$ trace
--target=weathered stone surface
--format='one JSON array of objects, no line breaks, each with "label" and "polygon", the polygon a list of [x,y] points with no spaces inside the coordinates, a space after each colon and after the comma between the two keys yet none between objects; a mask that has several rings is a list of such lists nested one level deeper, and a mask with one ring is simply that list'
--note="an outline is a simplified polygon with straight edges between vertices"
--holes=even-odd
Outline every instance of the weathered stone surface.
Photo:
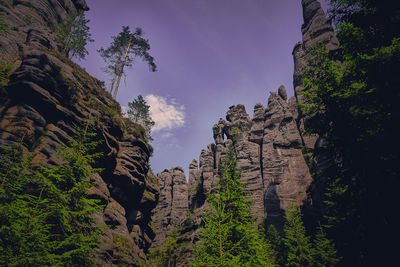
[{"label": "weathered stone surface", "polygon": [[307,195],[305,193],[308,186],[311,182],[311,178],[308,167],[304,159],[300,148],[301,140],[300,134],[297,128],[291,108],[284,99],[275,93],[271,93],[265,115],[265,123],[264,136],[262,148],[262,164],[264,184],[264,206],[267,223],[271,223],[278,229],[282,229],[283,217],[284,212],[290,203],[300,206]]},{"label": "weathered stone surface", "polygon": [[[254,108],[254,114],[252,120],[247,113],[243,105],[235,105],[230,107],[226,116],[226,120],[221,119],[213,126],[212,130],[215,143],[209,145],[200,152],[199,165],[195,159],[189,166],[189,173],[188,196],[191,216],[185,220],[193,223],[190,231],[183,233],[178,239],[188,241],[192,244],[197,242],[199,233],[198,228],[202,223],[201,219],[204,209],[208,207],[205,194],[213,191],[213,186],[219,175],[219,165],[222,161],[228,148],[233,148],[238,160],[238,166],[242,171],[242,182],[246,183],[245,190],[250,193],[250,198],[254,201],[253,210],[259,223],[264,219],[278,229],[282,230],[285,211],[291,203],[299,207],[306,198],[306,191],[311,182],[310,172],[302,153],[301,144],[313,148],[317,136],[301,136],[305,119],[296,105],[303,102],[300,91],[305,89],[301,86],[301,79],[310,57],[308,53],[311,47],[321,42],[330,50],[336,49],[339,45],[332,28],[317,0],[302,0],[304,23],[302,27],[303,41],[295,46],[293,54],[295,64],[294,77],[295,96],[289,99],[284,85],[280,86],[277,93],[272,92],[268,100],[268,104],[266,108],[258,102]],[[166,210],[170,208],[169,200],[165,199],[157,208]],[[193,253],[193,246],[187,246],[185,252],[180,253],[190,257]],[[181,261],[180,266],[187,266],[187,261]]]},{"label": "weathered stone surface", "polygon": [[[311,58],[310,49],[317,44],[324,44],[327,50],[335,50],[339,47],[339,43],[334,33],[334,31],[330,22],[326,17],[324,12],[320,4],[317,0],[302,0],[303,14],[304,22],[302,26],[302,42],[297,43],[294,48],[292,53],[294,61],[293,85],[295,89],[295,95],[298,103],[305,103],[300,92],[305,90],[301,81],[304,71],[308,67],[308,62]],[[303,135],[302,138],[303,143],[306,147],[313,148],[318,137],[314,135]],[[301,132],[304,130],[304,125],[306,120],[300,111],[297,121],[298,126]]]},{"label": "weathered stone surface", "polygon": [[153,248],[165,242],[168,232],[172,230],[175,225],[180,225],[185,220],[189,205],[188,196],[188,186],[184,172],[181,167],[176,167],[169,170],[165,170],[157,175],[160,185],[160,194],[159,201],[155,210],[155,212],[152,218],[154,225],[157,230],[156,236],[153,243]]},{"label": "weathered stone surface", "polygon": [[145,259],[145,255],[155,235],[150,223],[151,213],[158,199],[158,189],[157,180],[149,169],[148,161],[152,150],[144,139],[135,132],[135,127],[122,117],[118,103],[100,86],[98,81],[90,76],[82,69],[71,61],[62,53],[64,49],[51,29],[52,25],[66,18],[67,13],[88,8],[84,0],[38,0],[32,1],[20,0],[18,1],[4,1],[0,7],[0,15],[9,27],[10,33],[0,37],[0,56],[3,61],[13,64],[14,68],[8,84],[2,90],[0,102],[0,144],[16,142],[23,137],[29,151],[34,154],[33,163],[51,167],[61,163],[56,151],[61,145],[65,145],[76,132],[74,125],[90,124],[95,126],[97,135],[103,142],[99,149],[104,155],[99,163],[104,170],[101,175],[94,175],[90,178],[94,184],[89,191],[89,197],[99,199],[105,206],[104,210],[93,215],[98,226],[106,226],[102,238],[103,242],[93,256],[96,263],[102,266],[124,265],[137,266],[140,259]]},{"label": "weathered stone surface", "polygon": [[[197,161],[192,162],[189,169],[189,196],[190,202],[189,206],[193,214],[195,224],[200,225],[202,210],[208,205],[204,198],[204,193],[212,191],[213,185],[218,177],[218,166],[223,159],[229,146],[234,149],[238,162],[238,166],[242,171],[242,182],[246,184],[245,190],[250,193],[250,198],[254,201],[253,210],[259,224],[265,218],[279,229],[282,229],[282,225],[284,212],[289,204],[301,205],[305,197],[306,190],[311,181],[311,177],[300,147],[302,140],[296,124],[297,110],[295,98],[291,98],[287,104],[287,98],[286,89],[282,85],[277,92],[270,95],[266,109],[259,102],[255,105],[253,119],[249,117],[243,105],[235,105],[230,107],[225,120],[220,119],[213,127],[213,133],[216,144],[209,144],[206,150],[202,150],[200,156],[200,163],[197,167]],[[196,202],[195,198],[200,199],[203,195],[202,202]],[[193,234],[192,239],[196,240]]]},{"label": "weathered stone surface", "polygon": [[282,99],[286,101],[287,100],[287,96],[286,87],[285,89],[284,85],[281,85],[278,89],[278,94]]}]

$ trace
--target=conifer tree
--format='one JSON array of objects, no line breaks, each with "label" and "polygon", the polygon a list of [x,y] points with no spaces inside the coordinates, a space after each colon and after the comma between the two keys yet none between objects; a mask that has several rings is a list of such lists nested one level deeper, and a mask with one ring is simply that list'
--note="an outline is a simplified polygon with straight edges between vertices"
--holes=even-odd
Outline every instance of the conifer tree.
[{"label": "conifer tree", "polygon": [[284,246],[283,241],[280,235],[274,226],[273,224],[269,225],[265,234],[265,239],[267,243],[271,248],[273,252],[273,257],[275,260],[276,264],[280,265],[278,266],[283,266],[284,264],[285,259],[284,250]]},{"label": "conifer tree", "polygon": [[136,57],[139,57],[148,63],[151,71],[156,71],[156,65],[154,62],[154,58],[147,52],[150,50],[150,46],[147,40],[143,38],[143,32],[141,28],[136,28],[135,32],[131,32],[129,26],[123,26],[121,32],[116,36],[112,37],[113,41],[107,49],[102,48],[98,50],[101,56],[107,64],[106,71],[107,73],[111,73],[113,77],[111,83],[110,92],[115,99],[117,94],[121,77],[125,74],[124,67],[131,67]]},{"label": "conifer tree", "polygon": [[251,203],[247,198],[244,192],[244,184],[240,183],[241,172],[236,166],[237,161],[233,151],[230,148],[221,167],[221,175],[215,186],[214,190],[208,197],[209,208],[205,212],[203,219],[205,226],[202,230],[199,242],[195,250],[195,260],[192,266],[274,266],[273,261],[271,248],[263,241],[255,227],[255,220],[251,212]]},{"label": "conifer tree", "polygon": [[142,125],[145,130],[147,138],[151,141],[152,140],[151,135],[151,129],[154,125],[155,123],[152,119],[150,115],[149,110],[150,107],[146,102],[142,95],[140,95],[133,101],[128,103],[129,110],[127,112],[129,119],[136,123]]},{"label": "conifer tree", "polygon": [[317,232],[314,241],[314,249],[313,254],[314,262],[314,266],[321,267],[331,267],[336,266],[340,259],[337,255],[337,253],[334,245],[331,240],[328,239],[326,235],[321,226],[317,229]]},{"label": "conifer tree", "polygon": [[288,208],[286,218],[286,222],[284,228],[285,237],[283,238],[287,254],[286,263],[285,267],[306,267],[313,266],[313,251],[312,244],[310,240],[310,237],[306,235],[306,231],[302,221],[302,217],[300,213],[296,207],[292,205]]},{"label": "conifer tree", "polygon": [[43,166],[33,166],[31,162],[32,155],[23,155],[23,147],[22,142],[17,145],[5,146],[1,147],[0,168],[0,266],[87,266],[91,264],[89,256],[99,243],[100,229],[92,226],[91,214],[101,208],[98,201],[87,197],[87,190],[91,185],[88,180],[89,176],[99,170],[88,166],[101,154],[93,153],[93,149],[97,146],[97,142],[93,141],[93,133],[83,134],[83,131],[79,131],[79,135],[68,145],[57,150],[63,163],[52,168],[47,168]]},{"label": "conifer tree", "polygon": [[[309,66],[309,70],[305,72],[303,83],[306,88],[313,88],[304,92],[304,98],[307,102],[303,110],[309,118],[305,131],[325,137],[325,145],[316,151],[330,161],[330,168],[320,167],[314,176],[314,186],[310,187],[319,197],[313,199],[311,216],[307,221],[311,223],[320,221],[329,237],[333,239],[343,266],[390,266],[397,261],[397,247],[391,244],[398,243],[399,229],[399,215],[392,211],[397,209],[397,196],[400,185],[400,159],[398,134],[395,128],[400,120],[400,101],[398,71],[400,67],[400,2],[388,0],[331,0],[329,12],[335,27],[340,46],[336,51],[314,51]],[[379,211],[371,217],[371,211]],[[323,165],[327,166],[325,159]]]},{"label": "conifer tree", "polygon": [[83,11],[78,12],[70,12],[65,20],[61,22],[54,25],[53,27],[60,40],[64,45],[64,52],[72,57],[76,57],[80,59],[84,59],[88,52],[86,48],[87,43],[95,41],[91,37],[88,26],[89,20],[86,19]]}]

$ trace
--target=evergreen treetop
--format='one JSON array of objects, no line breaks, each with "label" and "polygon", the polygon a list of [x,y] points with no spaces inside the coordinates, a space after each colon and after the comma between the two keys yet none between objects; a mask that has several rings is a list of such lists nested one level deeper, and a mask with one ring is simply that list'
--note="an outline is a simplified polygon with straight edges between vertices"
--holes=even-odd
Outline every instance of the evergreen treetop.
[{"label": "evergreen treetop", "polygon": [[241,171],[236,166],[237,162],[233,149],[229,149],[221,166],[221,175],[216,184],[213,192],[209,194],[207,200],[209,207],[202,218],[205,225],[201,232],[200,241],[196,248],[194,266],[274,266],[273,254],[268,244],[263,241],[255,227],[255,220],[251,212],[251,202],[246,196],[244,189],[244,184],[240,183]]}]

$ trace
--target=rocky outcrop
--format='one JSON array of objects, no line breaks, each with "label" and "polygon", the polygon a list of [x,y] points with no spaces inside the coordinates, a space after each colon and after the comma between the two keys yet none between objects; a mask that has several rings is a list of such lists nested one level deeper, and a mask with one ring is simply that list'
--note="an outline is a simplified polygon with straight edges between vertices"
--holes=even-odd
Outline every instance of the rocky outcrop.
[{"label": "rocky outcrop", "polygon": [[[200,164],[198,168],[195,161],[190,165],[189,174],[189,183],[192,189],[189,193],[189,199],[193,200],[198,199],[199,192],[210,192],[213,182],[217,179],[219,171],[218,167],[227,151],[231,146],[237,156],[238,166],[242,171],[242,182],[246,184],[245,190],[250,193],[250,198],[254,201],[253,210],[260,223],[265,217],[268,223],[274,224],[278,229],[282,229],[283,214],[289,203],[301,204],[305,197],[306,190],[311,181],[311,177],[300,147],[302,141],[296,124],[297,110],[294,106],[294,97],[287,102],[287,95],[285,87],[281,86],[277,92],[270,95],[266,109],[258,102],[254,108],[254,114],[251,120],[243,105],[231,106],[226,116],[226,120],[220,119],[218,123],[213,126],[213,132],[215,143],[209,144],[207,150],[203,150],[200,155]],[[202,204],[192,200],[191,207],[193,211]]]},{"label": "rocky outcrop", "polygon": [[121,265],[138,266],[141,259],[146,260],[145,255],[156,233],[151,225],[151,213],[157,202],[159,191],[156,177],[152,174],[148,162],[152,149],[145,139],[143,132],[139,126],[130,122],[122,117],[119,104],[101,87],[101,83],[71,61],[62,53],[64,49],[51,29],[52,25],[66,18],[68,12],[72,12],[88,8],[84,0],[44,0],[30,1],[21,0],[17,1],[3,1],[0,9],[1,15],[8,27],[9,33],[0,37],[0,56],[3,61],[13,64],[12,73],[6,86],[1,88],[0,111],[0,144],[7,144],[23,139],[27,150],[34,154],[33,162],[51,167],[60,163],[56,152],[60,145],[65,144],[77,133],[75,125],[91,126],[102,143],[98,150],[104,154],[97,167],[105,168],[103,172],[91,177],[94,185],[89,192],[90,197],[100,199],[105,209],[93,215],[97,225],[104,228],[102,243],[93,256],[96,263],[102,266],[112,266]]},{"label": "rocky outcrop", "polygon": [[[157,205],[153,219],[158,231],[153,247],[161,245],[174,227],[178,234],[177,239],[179,243],[186,242],[184,248],[179,247],[178,266],[189,266],[188,262],[193,256],[193,244],[197,242],[200,232],[198,228],[202,223],[203,212],[208,206],[206,194],[212,192],[220,173],[219,167],[229,149],[233,149],[237,158],[237,167],[243,171],[241,181],[246,185],[245,190],[253,202],[252,208],[258,223],[262,223],[265,218],[268,224],[273,224],[277,229],[282,230],[285,210],[292,204],[300,206],[306,197],[306,191],[311,181],[309,170],[302,153],[301,146],[302,140],[296,124],[297,110],[295,96],[288,101],[285,87],[281,86],[276,93],[271,93],[266,109],[259,103],[255,104],[253,119],[248,115],[243,105],[235,105],[230,107],[226,116],[226,120],[220,119],[212,128],[215,142],[208,145],[206,150],[202,150],[199,157],[199,161],[193,160],[189,167],[189,177],[187,185],[182,170],[176,168],[157,174],[161,185],[160,201]],[[187,204],[182,206],[184,198]]]},{"label": "rocky outcrop", "polygon": [[[253,211],[259,224],[265,219],[267,224],[271,224],[281,231],[283,225],[285,212],[289,205],[302,206],[307,197],[307,192],[312,180],[309,169],[302,151],[303,146],[313,148],[318,136],[302,136],[306,119],[299,110],[297,104],[304,103],[300,92],[306,88],[302,87],[301,79],[310,58],[310,49],[318,43],[322,43],[330,50],[336,50],[339,45],[329,21],[326,17],[318,1],[314,0],[302,0],[304,23],[302,27],[303,40],[296,45],[293,52],[295,66],[294,75],[295,96],[288,99],[288,95],[284,86],[280,86],[277,91],[270,94],[267,107],[259,103],[255,105],[252,119],[247,113],[243,105],[234,105],[229,108],[225,120],[221,118],[212,128],[214,143],[207,145],[207,149],[202,150],[199,157],[199,161],[193,160],[189,167],[188,192],[188,206],[191,216],[179,218],[180,224],[191,221],[190,227],[181,226],[183,232],[177,239],[187,241],[185,255],[190,258],[193,253],[193,244],[197,241],[199,233],[198,228],[202,223],[201,218],[204,210],[207,206],[206,194],[212,192],[214,183],[219,176],[219,167],[228,149],[234,149],[238,162],[238,166],[242,171],[242,182],[246,184],[245,188],[253,202]],[[169,208],[169,204],[157,206],[156,213],[161,213],[164,206]],[[181,261],[178,266],[187,266],[187,261]],[[162,237],[168,234],[162,232]]]},{"label": "rocky outcrop", "polygon": [[160,185],[160,194],[159,201],[156,208],[156,211],[152,219],[157,233],[156,237],[153,243],[153,247],[156,247],[164,243],[167,237],[167,233],[171,231],[176,226],[180,225],[186,217],[189,205],[188,198],[188,186],[184,172],[181,167],[176,167],[169,170],[165,170],[157,175]]},{"label": "rocky outcrop", "polygon": [[[319,44],[324,45],[327,50],[336,50],[339,46],[339,42],[334,33],[334,31],[330,22],[326,17],[324,12],[320,4],[317,0],[302,0],[303,14],[304,22],[301,29],[302,31],[302,42],[297,43],[294,48],[292,53],[294,61],[294,66],[293,83],[295,90],[295,95],[298,103],[304,103],[301,93],[305,89],[302,84],[302,78],[304,71],[308,67],[308,62],[311,58],[310,49]],[[310,148],[313,148],[318,137],[315,136],[306,135],[302,137],[304,145]],[[304,124],[306,119],[301,113],[297,120],[299,129],[304,130]]]}]

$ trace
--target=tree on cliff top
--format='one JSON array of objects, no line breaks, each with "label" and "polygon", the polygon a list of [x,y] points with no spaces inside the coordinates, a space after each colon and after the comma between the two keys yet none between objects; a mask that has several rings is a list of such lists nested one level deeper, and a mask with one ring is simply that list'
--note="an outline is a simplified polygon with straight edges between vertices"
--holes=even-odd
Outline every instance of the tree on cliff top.
[{"label": "tree on cliff top", "polygon": [[192,266],[274,266],[271,248],[262,239],[254,226],[255,220],[251,212],[251,202],[246,196],[244,190],[244,185],[240,181],[241,174],[240,169],[236,168],[237,161],[234,153],[231,148],[227,153],[221,168],[221,176],[216,185],[215,191],[208,196],[209,209],[206,210],[203,219],[205,226],[202,230],[200,240],[195,250],[195,260]]},{"label": "tree on cliff top", "polygon": [[89,21],[85,17],[84,11],[80,11],[78,12],[71,12],[68,14],[66,19],[61,22],[54,25],[53,27],[56,33],[64,45],[64,52],[72,57],[76,57],[83,60],[88,53],[86,49],[87,42],[91,42],[95,41],[92,38],[87,25]]},{"label": "tree on cliff top", "polygon": [[98,51],[103,59],[108,64],[105,71],[113,76],[110,89],[110,93],[116,98],[121,77],[125,74],[124,68],[132,66],[136,57],[139,57],[148,63],[151,71],[156,71],[156,65],[154,62],[154,58],[147,52],[150,50],[150,46],[147,40],[143,38],[143,32],[141,28],[136,28],[135,32],[131,32],[129,26],[123,26],[122,31],[116,36],[112,37],[113,41],[109,47],[105,49],[103,48],[99,49]]},{"label": "tree on cliff top", "polygon": [[145,130],[147,139],[151,141],[152,140],[151,135],[151,129],[154,125],[155,123],[152,119],[149,113],[149,109],[150,107],[146,102],[142,95],[140,95],[133,101],[128,103],[129,110],[127,112],[129,119],[134,122],[138,124],[142,125]]}]

